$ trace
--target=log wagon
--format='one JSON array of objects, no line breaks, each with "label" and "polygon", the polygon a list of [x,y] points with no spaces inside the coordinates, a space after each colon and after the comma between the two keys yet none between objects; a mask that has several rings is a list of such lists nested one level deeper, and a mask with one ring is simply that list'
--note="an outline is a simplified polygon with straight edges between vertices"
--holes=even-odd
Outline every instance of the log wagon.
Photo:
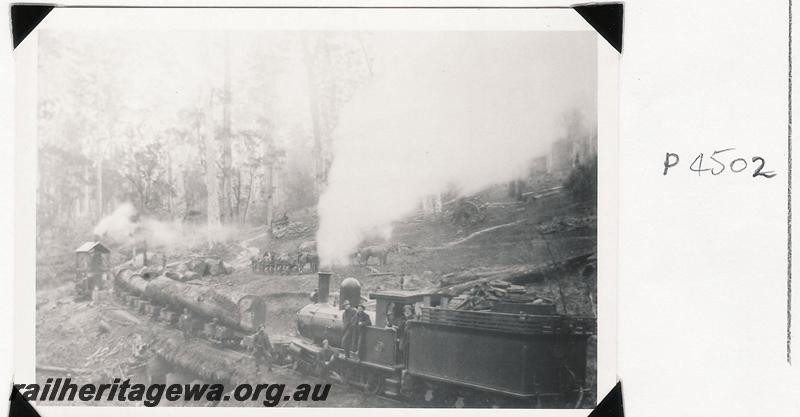
[{"label": "log wagon", "polygon": [[241,295],[234,298],[222,294],[203,284],[191,284],[177,281],[162,275],[149,279],[128,269],[121,269],[116,274],[115,284],[118,296],[139,312],[146,313],[172,323],[176,322],[184,308],[189,310],[194,318],[200,326],[207,325],[215,319],[219,325],[233,330],[231,342],[235,343],[241,340],[244,335],[255,332],[266,321],[266,305],[261,297],[254,295]]}]

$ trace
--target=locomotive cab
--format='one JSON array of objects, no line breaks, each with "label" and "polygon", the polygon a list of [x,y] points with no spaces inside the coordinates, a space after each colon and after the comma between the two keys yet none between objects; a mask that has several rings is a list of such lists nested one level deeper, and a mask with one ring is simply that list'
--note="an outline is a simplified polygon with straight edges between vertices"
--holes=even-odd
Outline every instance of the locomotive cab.
[{"label": "locomotive cab", "polygon": [[447,297],[430,290],[387,290],[369,294],[370,299],[375,300],[375,314],[374,325],[367,328],[365,333],[367,350],[364,355],[364,361],[391,368],[404,368],[407,353],[404,347],[406,329],[409,321],[416,320],[422,308],[446,305],[448,301]]}]

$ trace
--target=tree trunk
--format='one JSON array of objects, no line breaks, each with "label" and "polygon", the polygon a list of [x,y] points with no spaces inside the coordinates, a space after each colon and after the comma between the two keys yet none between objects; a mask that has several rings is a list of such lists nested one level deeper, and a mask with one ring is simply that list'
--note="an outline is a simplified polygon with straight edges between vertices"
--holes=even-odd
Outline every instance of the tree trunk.
[{"label": "tree trunk", "polygon": [[184,206],[184,210],[183,217],[186,218],[190,212],[194,207],[193,207],[191,195],[189,189],[189,175],[188,170],[184,168],[181,172],[180,193],[182,197],[183,202]]},{"label": "tree trunk", "polygon": [[213,91],[209,98],[207,115],[202,133],[203,137],[205,152],[205,178],[207,193],[207,223],[210,230],[208,237],[209,245],[216,241],[214,230],[219,229],[221,225],[217,160],[216,147],[214,143],[214,133],[212,113],[213,107]]},{"label": "tree trunk", "polygon": [[103,217],[104,208],[103,199],[103,163],[102,159],[98,159],[96,163],[96,170],[97,203],[96,207],[97,213],[97,218],[99,219]]},{"label": "tree trunk", "polygon": [[272,221],[274,216],[273,204],[274,194],[274,174],[275,176],[274,164],[270,163],[266,167],[266,183],[265,188],[266,192],[265,199],[265,219],[267,226],[271,228]]},{"label": "tree trunk", "polygon": [[232,218],[239,219],[240,215],[241,205],[242,183],[241,182],[241,169],[234,169],[232,177],[236,177],[236,185],[234,186],[232,182],[231,191],[232,199],[231,208],[233,213]]},{"label": "tree trunk", "polygon": [[90,203],[91,199],[90,184],[90,167],[88,164],[84,166],[84,172],[83,195],[83,202],[81,208],[81,217],[89,216],[91,207]]},{"label": "tree trunk", "polygon": [[320,186],[323,190],[327,185],[327,179],[330,164],[326,154],[332,147],[332,139],[331,135],[336,127],[337,118],[332,116],[338,114],[338,83],[335,78],[336,70],[331,54],[330,48],[328,42],[323,42],[324,50],[327,66],[327,73],[330,74],[328,80],[329,96],[327,102],[320,108],[319,113],[328,113],[322,118],[325,122],[324,129],[322,133],[322,143],[320,149],[320,162],[321,166],[320,177]]},{"label": "tree trunk", "polygon": [[224,85],[222,102],[223,106],[222,152],[222,190],[223,200],[225,204],[223,216],[229,221],[233,221],[235,218],[234,208],[231,201],[232,191],[232,160],[231,131],[231,113],[230,109],[231,101],[231,84],[230,39],[229,32],[225,32],[224,53]]},{"label": "tree trunk", "polygon": [[324,163],[322,153],[322,133],[319,106],[319,88],[315,65],[315,54],[311,49],[310,40],[306,36],[303,40],[304,48],[304,59],[305,63],[309,95],[309,102],[312,126],[313,138],[313,148],[312,152],[314,160],[314,191],[315,197],[318,197],[322,188],[322,178],[324,174]]},{"label": "tree trunk", "polygon": [[240,217],[240,222],[244,225],[246,222],[246,218],[249,207],[251,201],[253,186],[254,188],[255,171],[255,167],[251,167],[249,171],[249,178],[248,189],[243,211]]},{"label": "tree trunk", "polygon": [[172,164],[172,160],[171,156],[169,152],[167,152],[167,198],[168,210],[170,218],[174,218],[174,205],[173,198],[174,188],[173,183]]}]

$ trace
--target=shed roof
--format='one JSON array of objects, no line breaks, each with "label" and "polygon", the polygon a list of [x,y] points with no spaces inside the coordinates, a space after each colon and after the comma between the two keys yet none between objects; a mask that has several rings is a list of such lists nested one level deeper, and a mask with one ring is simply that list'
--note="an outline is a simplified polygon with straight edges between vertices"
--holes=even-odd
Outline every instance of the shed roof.
[{"label": "shed roof", "polygon": [[99,252],[106,253],[110,253],[110,250],[106,247],[100,242],[96,241],[88,241],[83,244],[74,251],[77,253],[87,253],[95,250]]}]

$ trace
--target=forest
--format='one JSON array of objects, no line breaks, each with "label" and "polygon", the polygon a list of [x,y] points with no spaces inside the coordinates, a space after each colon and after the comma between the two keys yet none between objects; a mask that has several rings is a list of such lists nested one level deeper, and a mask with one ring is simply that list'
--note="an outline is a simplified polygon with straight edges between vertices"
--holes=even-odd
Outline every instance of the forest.
[{"label": "forest", "polygon": [[594,37],[579,33],[415,33],[224,31],[151,31],[82,32],[50,30],[40,33],[38,63],[38,110],[37,245],[40,265],[65,260],[77,242],[103,238],[111,217],[123,216],[132,224],[144,218],[160,227],[169,224],[202,226],[210,242],[232,231],[267,225],[301,208],[320,218],[317,233],[323,257],[340,261],[370,232],[389,236],[391,223],[407,215],[425,199],[451,189],[466,195],[527,174],[534,159],[547,155],[551,171],[557,159],[574,166],[578,152],[596,152],[596,83]]},{"label": "forest", "polygon": [[330,141],[341,107],[371,74],[372,57],[367,34],[331,34],[310,33],[299,36],[282,36],[271,33],[203,32],[174,34],[168,38],[146,32],[102,34],[103,38],[45,31],[40,39],[39,72],[39,168],[37,224],[38,242],[50,235],[90,230],[92,224],[124,202],[131,202],[141,214],[161,219],[220,224],[270,223],[275,214],[314,204],[325,182],[330,160]]}]

